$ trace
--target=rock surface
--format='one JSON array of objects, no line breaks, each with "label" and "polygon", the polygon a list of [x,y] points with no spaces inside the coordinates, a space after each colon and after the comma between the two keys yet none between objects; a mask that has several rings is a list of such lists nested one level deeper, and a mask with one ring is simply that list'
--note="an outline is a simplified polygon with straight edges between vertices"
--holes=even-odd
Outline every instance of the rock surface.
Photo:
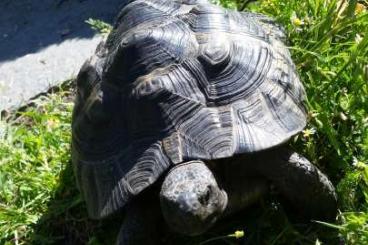
[{"label": "rock surface", "polygon": [[40,93],[47,91],[51,86],[55,86],[75,76],[86,58],[92,55],[101,38],[84,22],[89,18],[99,19],[111,23],[119,10],[120,0],[16,0],[1,0],[0,5],[0,111],[16,108],[23,105],[31,98]]}]

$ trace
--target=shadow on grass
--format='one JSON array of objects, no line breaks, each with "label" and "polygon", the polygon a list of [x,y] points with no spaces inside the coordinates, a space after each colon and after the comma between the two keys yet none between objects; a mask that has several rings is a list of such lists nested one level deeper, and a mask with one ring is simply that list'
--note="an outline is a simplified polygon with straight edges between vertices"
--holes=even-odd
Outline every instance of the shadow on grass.
[{"label": "shadow on grass", "polygon": [[102,221],[96,221],[89,219],[87,213],[85,205],[81,198],[75,183],[74,175],[71,162],[69,162],[60,174],[60,183],[54,194],[54,198],[49,201],[47,210],[39,221],[34,227],[34,232],[31,238],[32,244],[69,244],[73,245],[86,244],[114,244],[118,230],[121,224],[121,218],[110,219]]},{"label": "shadow on grass", "polygon": [[22,0],[13,1],[11,0],[2,0],[0,3],[0,44],[0,62],[9,61],[16,59],[25,55],[37,52],[42,49],[54,44],[58,44],[70,39],[92,38],[96,33],[84,22],[89,18],[100,19],[111,23],[114,17],[120,9],[121,0],[76,0],[72,1],[62,0],[36,0],[38,1]]},{"label": "shadow on grass", "polygon": [[[209,239],[234,233],[237,230],[244,230],[245,234],[243,239],[228,238],[220,239],[207,243],[212,245],[221,244],[243,245],[258,244],[316,244],[317,238],[327,244],[342,244],[338,240],[337,232],[317,224],[303,224],[291,223],[285,214],[285,211],[279,203],[275,201],[277,196],[268,196],[266,200],[261,200],[259,203],[232,217],[220,220],[216,226],[205,234],[197,237],[183,237],[167,231],[162,239],[162,244],[171,245],[191,245],[198,244]],[[113,218],[101,221],[93,221],[88,218],[85,206],[76,187],[71,163],[68,163],[64,170],[60,173],[60,183],[54,195],[53,199],[49,201],[48,207],[43,216],[34,227],[35,232],[33,233],[31,238],[32,244],[61,244],[70,245],[89,244],[93,245],[104,244],[114,244],[117,234],[122,222],[123,214],[118,214]]]}]

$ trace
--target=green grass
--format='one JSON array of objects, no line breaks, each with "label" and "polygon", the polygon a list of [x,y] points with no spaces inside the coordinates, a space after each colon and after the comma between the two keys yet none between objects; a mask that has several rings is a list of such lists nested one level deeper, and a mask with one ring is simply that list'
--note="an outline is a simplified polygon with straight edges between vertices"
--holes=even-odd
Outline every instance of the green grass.
[{"label": "green grass", "polygon": [[368,244],[368,88],[368,12],[363,9],[368,7],[367,2],[311,0],[300,2],[292,1],[268,0],[252,7],[257,10],[275,17],[287,30],[290,48],[301,77],[305,85],[309,100],[310,118],[308,128],[316,132],[306,137],[298,137],[296,144],[313,162],[321,167],[333,179],[338,191],[341,213],[338,218],[339,225],[334,226],[349,244]]},{"label": "green grass", "polygon": [[111,32],[112,28],[113,27],[109,24],[97,19],[89,18],[89,19],[84,22],[88,24],[89,24],[91,28],[97,32],[102,35],[107,35]]},{"label": "green grass", "polygon": [[[168,244],[198,244],[209,239],[230,234],[237,230],[245,230],[245,237],[241,244],[338,244],[341,240],[349,244],[368,244],[368,42],[368,11],[357,8],[357,1],[311,0],[302,1],[265,0],[250,3],[247,8],[272,16],[285,27],[288,37],[288,45],[307,91],[309,100],[309,123],[306,130],[295,138],[291,144],[327,173],[337,187],[340,212],[334,224],[321,223],[301,224],[285,215],[287,211],[279,204],[275,195],[269,196],[258,205],[230,219],[223,220],[213,230],[202,236],[195,238],[182,238],[170,233],[165,238]],[[70,125],[73,93],[71,89],[64,88],[60,91],[34,99],[32,106],[0,120],[0,244],[110,244],[114,241],[121,217],[101,222],[88,220],[85,207],[76,188],[70,161]],[[230,8],[244,8],[244,1],[221,1],[216,2]],[[205,244],[239,244],[239,240],[229,237]],[[108,26],[89,21],[104,30]],[[359,6],[368,7],[367,1],[361,1]]]}]

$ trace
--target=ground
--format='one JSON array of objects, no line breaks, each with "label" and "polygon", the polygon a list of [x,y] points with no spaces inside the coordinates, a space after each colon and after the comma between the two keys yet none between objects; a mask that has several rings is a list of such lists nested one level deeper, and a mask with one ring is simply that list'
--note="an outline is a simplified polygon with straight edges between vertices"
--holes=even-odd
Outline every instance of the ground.
[{"label": "ground", "polygon": [[39,0],[35,1],[29,0],[19,0],[15,1],[1,0],[0,6],[0,111],[11,108],[15,108],[25,104],[31,98],[53,86],[57,86],[61,82],[71,78],[77,74],[81,65],[94,51],[101,38],[84,22],[90,18],[101,19],[111,23],[119,10],[120,0]]}]

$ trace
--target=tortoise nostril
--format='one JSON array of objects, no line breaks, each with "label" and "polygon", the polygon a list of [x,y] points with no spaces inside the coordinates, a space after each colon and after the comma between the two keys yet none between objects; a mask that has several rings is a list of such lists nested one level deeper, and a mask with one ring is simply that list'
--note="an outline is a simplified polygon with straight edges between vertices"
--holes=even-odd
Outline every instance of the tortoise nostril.
[{"label": "tortoise nostril", "polygon": [[198,200],[202,205],[207,206],[209,202],[212,189],[212,186],[210,185],[208,185],[206,189],[206,190],[203,195],[200,196]]}]

